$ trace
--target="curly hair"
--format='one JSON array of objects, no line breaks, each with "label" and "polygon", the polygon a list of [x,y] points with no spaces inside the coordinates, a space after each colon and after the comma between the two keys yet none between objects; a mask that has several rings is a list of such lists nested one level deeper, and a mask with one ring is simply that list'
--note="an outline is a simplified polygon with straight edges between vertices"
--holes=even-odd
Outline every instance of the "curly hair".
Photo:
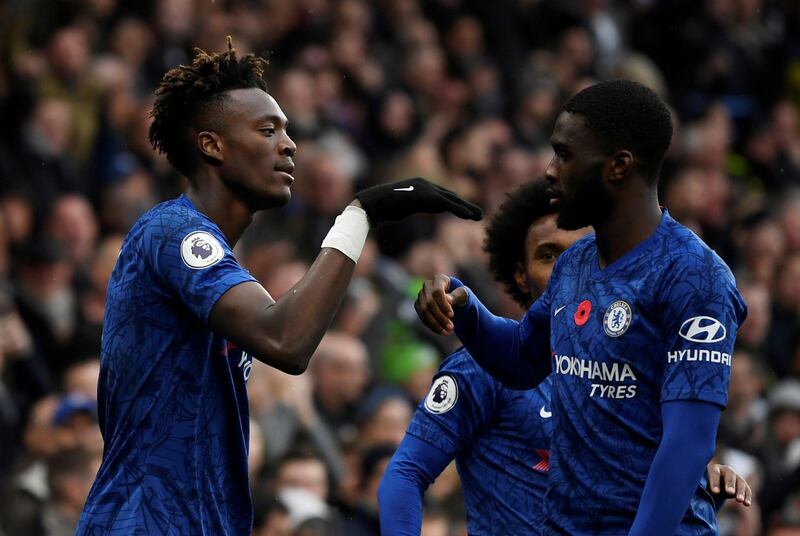
[{"label": "curly hair", "polygon": [[484,243],[484,249],[489,256],[489,267],[495,279],[504,285],[506,291],[516,302],[525,308],[530,302],[530,296],[518,288],[514,275],[520,263],[524,265],[526,261],[525,250],[528,230],[531,224],[542,217],[557,212],[550,204],[551,196],[548,191],[547,183],[543,180],[538,180],[523,185],[514,191],[506,194],[507,198],[487,225]]},{"label": "curly hair", "polygon": [[227,39],[228,51],[221,53],[208,53],[196,47],[192,66],[181,65],[168,71],[155,92],[155,102],[149,114],[153,119],[149,132],[149,139],[153,148],[166,155],[170,163],[183,174],[188,175],[194,170],[196,163],[190,135],[200,114],[220,105],[228,90],[247,88],[257,88],[267,91],[267,86],[262,77],[268,61],[251,53],[238,59],[230,35]]},{"label": "curly hair", "polygon": [[672,138],[672,123],[671,114],[666,104],[655,92],[643,85],[629,80],[609,80],[586,88],[569,99],[563,106],[563,110],[583,116],[587,126],[594,134],[604,151],[608,153],[624,149],[629,150],[638,157],[640,169],[651,185],[656,183],[662,162]]}]

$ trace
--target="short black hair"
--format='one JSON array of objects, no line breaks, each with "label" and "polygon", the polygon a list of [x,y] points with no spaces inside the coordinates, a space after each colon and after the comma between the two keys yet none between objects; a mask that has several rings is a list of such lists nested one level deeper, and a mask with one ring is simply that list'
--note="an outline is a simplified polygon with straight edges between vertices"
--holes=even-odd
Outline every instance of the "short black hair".
[{"label": "short black hair", "polygon": [[365,489],[370,479],[383,460],[391,458],[395,452],[397,447],[391,444],[379,444],[370,448],[363,453],[360,463],[360,469],[361,473],[360,477],[359,486],[361,490]]},{"label": "short black hair", "polygon": [[489,254],[489,267],[495,279],[504,285],[506,291],[516,302],[525,307],[529,304],[531,297],[519,289],[514,276],[519,262],[524,265],[527,234],[530,225],[543,216],[556,213],[556,209],[550,205],[551,196],[548,190],[548,186],[543,178],[520,186],[515,191],[506,194],[507,198],[487,225],[483,249]]},{"label": "short black hair", "polygon": [[85,449],[80,447],[73,447],[58,451],[47,459],[47,474],[48,484],[53,495],[60,499],[62,494],[60,483],[63,479],[70,478],[76,478],[90,482],[94,476],[94,469],[93,464],[95,457],[92,453]]},{"label": "short black hair", "polygon": [[663,158],[670,144],[672,136],[672,120],[670,111],[666,104],[655,92],[643,85],[629,80],[610,80],[593,85],[577,93],[564,104],[563,110],[584,117],[587,126],[594,134],[602,149],[609,154],[615,151],[626,149],[631,151],[638,158],[639,168],[652,186],[656,183]]},{"label": "short black hair", "polygon": [[234,89],[257,88],[267,91],[267,84],[262,78],[267,61],[251,53],[238,59],[230,37],[228,37],[228,51],[221,53],[208,53],[196,47],[192,66],[181,65],[168,71],[155,92],[156,99],[150,114],[154,120],[149,129],[149,139],[153,148],[166,155],[170,163],[184,175],[189,175],[195,168],[196,162],[190,134],[200,113],[220,104],[226,92]]},{"label": "short black hair", "polygon": [[302,444],[293,448],[284,454],[277,463],[276,468],[280,469],[282,467],[290,463],[310,461],[316,461],[325,465],[324,459],[321,456],[314,448]]},{"label": "short black hair", "polygon": [[277,496],[273,494],[267,494],[263,496],[259,495],[254,498],[254,516],[253,527],[260,528],[268,523],[270,516],[274,513],[281,515],[290,515],[289,510],[285,503]]}]

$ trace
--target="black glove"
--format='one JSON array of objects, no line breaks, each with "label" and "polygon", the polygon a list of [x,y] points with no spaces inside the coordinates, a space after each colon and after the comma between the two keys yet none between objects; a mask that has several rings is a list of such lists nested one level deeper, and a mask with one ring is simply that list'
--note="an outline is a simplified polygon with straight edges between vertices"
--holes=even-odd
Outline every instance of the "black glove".
[{"label": "black glove", "polygon": [[354,195],[360,202],[368,217],[371,226],[375,227],[381,223],[392,221],[400,221],[415,213],[441,213],[447,211],[463,219],[481,220],[483,213],[481,208],[462,199],[458,195],[451,191],[433,184],[422,178],[412,178],[375,186],[358,192]]}]

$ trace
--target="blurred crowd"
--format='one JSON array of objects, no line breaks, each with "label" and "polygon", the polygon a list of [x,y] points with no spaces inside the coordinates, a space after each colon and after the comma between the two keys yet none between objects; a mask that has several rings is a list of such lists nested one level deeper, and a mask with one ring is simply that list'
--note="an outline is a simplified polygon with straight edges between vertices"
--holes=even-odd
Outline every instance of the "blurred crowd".
[{"label": "blurred crowd", "polygon": [[[191,61],[193,46],[220,52],[230,34],[239,53],[255,52],[270,57],[267,83],[287,116],[298,148],[293,199],[285,209],[259,214],[235,250],[240,261],[277,299],[302,277],[334,219],[360,187],[410,176],[425,176],[493,212],[512,188],[542,175],[552,154],[547,138],[563,100],[602,78],[629,78],[646,84],[665,98],[674,111],[675,136],[661,176],[661,199],[674,217],[697,232],[731,267],[750,309],[734,355],[728,405],[719,430],[717,459],[734,467],[753,487],[758,501],[751,507],[728,503],[718,515],[723,536],[800,535],[800,5],[794,1],[746,0],[221,0],[7,0],[0,4],[0,471],[0,535],[71,535],[103,453],[97,421],[96,394],[105,289],[124,235],[139,215],[160,201],[177,195],[187,184],[147,142],[153,91],[166,69]],[[377,533],[377,483],[442,358],[457,346],[457,339],[430,336],[416,318],[412,304],[423,279],[437,273],[458,274],[494,312],[517,318],[523,313],[491,277],[482,247],[484,225],[443,216],[414,218],[373,231],[339,313],[305,374],[294,378],[256,363],[248,383],[252,418],[250,464],[258,536],[364,535]],[[451,465],[427,492],[423,532],[427,536],[465,535],[459,477]]]}]

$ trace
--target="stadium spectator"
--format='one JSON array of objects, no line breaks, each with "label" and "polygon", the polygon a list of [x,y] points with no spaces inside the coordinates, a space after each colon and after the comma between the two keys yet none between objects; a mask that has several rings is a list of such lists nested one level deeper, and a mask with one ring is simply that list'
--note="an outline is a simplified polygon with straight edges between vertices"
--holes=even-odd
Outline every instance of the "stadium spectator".
[{"label": "stadium spectator", "polygon": [[321,458],[311,453],[300,451],[288,453],[279,463],[276,470],[275,487],[278,494],[287,489],[301,489],[323,501],[327,500],[330,492],[328,478],[325,465]]},{"label": "stadium spectator", "polygon": [[769,412],[769,423],[762,454],[765,460],[765,478],[761,500],[764,523],[767,527],[797,520],[800,513],[798,509],[797,495],[800,491],[800,381],[796,379],[787,379],[776,385],[768,396]]},{"label": "stadium spectator", "polygon": [[68,259],[77,268],[82,268],[89,260],[93,252],[98,233],[98,228],[93,209],[87,199],[81,196],[72,194],[65,194],[54,201],[49,217],[45,225],[48,235],[61,242],[66,251]]},{"label": "stadium spectator", "polygon": [[380,533],[377,493],[378,486],[396,446],[395,444],[378,444],[365,450],[361,459],[360,480],[354,502],[342,510],[343,524],[342,523],[343,534],[358,536],[367,536]]},{"label": "stadium spectator", "polygon": [[30,241],[19,254],[17,265],[18,273],[18,283],[16,289],[16,306],[22,319],[31,335],[35,353],[42,358],[53,375],[58,378],[73,358],[73,349],[74,337],[82,320],[80,315],[76,289],[72,283],[75,270],[61,244],[45,235]]},{"label": "stadium spectator", "polygon": [[413,408],[406,394],[397,387],[380,387],[370,392],[361,403],[356,418],[359,428],[359,434],[358,439],[364,449],[388,444],[399,445],[412,414]]},{"label": "stadium spectator", "polygon": [[95,358],[88,358],[70,365],[64,372],[63,379],[63,391],[69,395],[77,395],[96,402],[97,396],[97,387],[100,369],[99,359]]},{"label": "stadium spectator", "polygon": [[255,363],[251,376],[249,394],[252,415],[262,433],[266,466],[270,467],[292,450],[293,446],[299,443],[307,444],[322,456],[335,486],[344,477],[341,447],[332,431],[320,417],[314,405],[311,378],[307,376],[292,376]]},{"label": "stadium spectator", "polygon": [[291,536],[292,532],[288,508],[276,497],[261,502],[257,500],[255,509],[256,515],[254,522],[254,536]]},{"label": "stadium spectator", "polygon": [[356,338],[330,330],[323,338],[314,356],[310,370],[313,384],[314,405],[323,422],[333,431],[340,442],[349,443],[356,439],[356,426],[355,417],[358,405],[364,394],[370,380],[369,362],[366,349],[362,342]]},{"label": "stadium spectator", "polygon": [[72,535],[95,476],[101,461],[100,453],[89,451],[79,447],[60,451],[48,459],[47,467],[48,485],[50,492],[50,499],[43,509],[41,518],[42,528],[41,534],[45,536],[65,536]]}]

